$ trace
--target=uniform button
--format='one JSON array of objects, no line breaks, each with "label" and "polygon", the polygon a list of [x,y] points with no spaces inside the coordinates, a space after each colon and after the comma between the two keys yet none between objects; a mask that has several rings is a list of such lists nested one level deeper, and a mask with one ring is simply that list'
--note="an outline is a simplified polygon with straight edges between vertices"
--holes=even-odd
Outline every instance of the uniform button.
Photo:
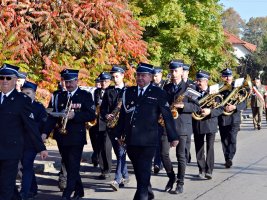
[{"label": "uniform button", "polygon": [[133,128],[135,128],[135,125],[133,125]]}]

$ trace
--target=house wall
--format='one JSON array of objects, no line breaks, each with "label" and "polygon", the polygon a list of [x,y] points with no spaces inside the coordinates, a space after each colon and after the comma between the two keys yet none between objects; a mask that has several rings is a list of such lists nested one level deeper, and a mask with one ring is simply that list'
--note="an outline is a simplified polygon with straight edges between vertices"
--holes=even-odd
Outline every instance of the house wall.
[{"label": "house wall", "polygon": [[243,45],[235,44],[233,45],[234,51],[234,53],[237,58],[245,57],[245,55],[250,54],[252,53],[246,49]]}]

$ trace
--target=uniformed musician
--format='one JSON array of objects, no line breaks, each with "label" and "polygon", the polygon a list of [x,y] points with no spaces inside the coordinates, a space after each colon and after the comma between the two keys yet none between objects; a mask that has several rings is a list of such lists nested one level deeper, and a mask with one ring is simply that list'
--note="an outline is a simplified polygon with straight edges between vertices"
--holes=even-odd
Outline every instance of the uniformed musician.
[{"label": "uniformed musician", "polygon": [[[64,72],[65,74],[65,70],[62,70],[60,73],[60,82],[58,82],[57,89],[58,90],[54,91],[51,97],[49,104],[47,108],[47,111],[50,112],[54,110],[57,112],[58,112],[58,95],[64,91],[66,91],[65,82],[62,75],[63,75]],[[58,186],[60,190],[62,190],[66,188],[67,176],[66,168],[65,167],[65,163],[64,165],[62,158],[61,161],[61,166],[58,179]]]},{"label": "uniformed musician", "polygon": [[56,125],[60,126],[54,130],[54,137],[57,141],[58,147],[61,153],[62,159],[65,165],[67,173],[67,185],[62,194],[62,199],[69,200],[74,191],[73,199],[78,199],[84,196],[84,189],[79,172],[80,168],[80,163],[84,146],[87,142],[86,141],[86,128],[85,123],[95,119],[95,107],[93,103],[92,96],[88,91],[82,90],[78,87],[78,70],[66,69],[62,75],[66,86],[66,90],[58,95],[58,111],[63,113],[66,108],[66,116],[63,116],[63,120],[60,118],[50,115],[49,116],[44,128],[43,133],[43,137],[47,137],[55,127]]},{"label": "uniformed musician", "polygon": [[150,182],[152,161],[156,148],[158,145],[158,119],[161,112],[165,121],[168,139],[172,146],[176,146],[178,142],[178,136],[176,132],[173,118],[168,105],[166,94],[161,88],[151,85],[153,66],[145,63],[141,63],[138,65],[136,78],[137,86],[127,88],[123,96],[123,108],[121,111],[118,126],[118,137],[122,142],[125,132],[125,142],[127,146],[127,152],[129,157],[132,162],[137,182],[137,189],[134,198],[136,200],[141,200],[154,199],[154,195],[152,191]]},{"label": "uniformed musician", "polygon": [[[123,66],[113,65],[112,69],[111,69],[110,73],[114,82],[114,86],[110,86],[106,89],[100,109],[101,115],[106,121],[110,120],[114,120],[114,118],[117,118],[121,108],[122,95],[125,88],[125,85],[123,81],[125,72]],[[115,174],[115,179],[110,184],[114,191],[117,191],[120,187],[124,186],[124,183],[128,182],[129,178],[126,160],[126,155],[125,151],[123,147],[119,145],[118,141],[116,139],[116,126],[115,123],[113,128],[107,128],[108,135],[111,141],[114,152],[116,156],[117,162]]]},{"label": "uniformed musician", "polygon": [[97,122],[96,126],[93,126],[90,130],[90,134],[92,133],[96,135],[97,144],[96,147],[97,156],[101,172],[100,171],[99,179],[104,180],[110,178],[110,173],[112,169],[112,145],[109,137],[107,131],[106,124],[106,120],[100,114],[100,110],[105,92],[105,91],[109,86],[111,82],[111,77],[110,73],[104,72],[102,72],[99,76],[101,87],[96,89],[94,95],[95,105],[98,111]]},{"label": "uniformed musician", "polygon": [[1,173],[0,178],[0,200],[10,200],[13,196],[14,189],[17,172],[18,163],[21,158],[23,153],[24,141],[24,136],[29,138],[32,140],[36,152],[41,152],[41,159],[46,158],[48,154],[41,138],[39,130],[37,125],[35,121],[34,122],[35,117],[33,113],[33,108],[31,99],[27,95],[20,93],[15,89],[18,76],[19,67],[14,66],[9,64],[4,64],[0,69],[0,114],[1,118],[0,123],[0,134],[1,138],[0,143],[0,169]]},{"label": "uniformed musician", "polygon": [[[241,120],[241,111],[245,109],[246,107],[246,101],[244,101],[236,105],[227,104],[224,109],[230,112],[234,111],[232,115],[223,115],[219,116],[218,121],[219,119],[219,127],[221,139],[222,147],[224,155],[225,161],[225,165],[226,169],[231,167],[233,163],[232,161],[236,152],[237,136],[238,132],[240,128]],[[222,80],[230,85],[234,86],[233,75],[233,73],[231,69],[227,68],[221,71],[221,76]],[[231,92],[231,90],[226,90],[221,93],[222,94],[224,99],[228,97],[228,96]]]},{"label": "uniformed musician", "polygon": [[[23,155],[21,160],[22,166],[22,178],[20,194],[23,200],[26,199],[34,198],[37,194],[37,192],[38,188],[34,171],[33,167],[35,158],[37,153],[32,142],[30,138],[26,136],[24,139],[24,146]],[[41,132],[45,123],[47,119],[47,115],[46,110],[42,103],[38,102],[35,98],[36,94],[37,86],[36,84],[28,81],[25,81],[21,88],[22,92],[31,98],[34,109],[33,108],[34,119],[38,124],[40,133],[43,133]]]},{"label": "uniformed musician", "polygon": [[20,72],[19,70],[18,78],[16,83],[16,87],[17,91],[21,92],[21,88],[25,82],[27,77],[27,73],[25,72]]},{"label": "uniformed musician", "polygon": [[[193,127],[194,139],[196,155],[197,162],[199,170],[199,179],[212,179],[212,175],[214,167],[214,144],[216,132],[218,131],[218,116],[222,114],[223,110],[223,107],[221,107],[214,109],[204,107],[201,111],[201,115],[206,117],[201,120],[197,120],[193,119]],[[196,74],[196,90],[201,93],[200,99],[204,97],[210,93],[208,83],[210,76],[208,72],[201,70]],[[205,146],[205,137],[206,139],[206,149]],[[206,157],[205,154],[205,148],[206,150]],[[217,101],[217,99],[214,100]]]},{"label": "uniformed musician", "polygon": [[[156,152],[154,158],[153,165],[153,170],[154,174],[158,174],[161,168],[162,168],[161,157],[161,139],[164,129],[160,124],[158,124],[159,142],[159,144],[156,150]],[[167,81],[162,79],[162,73],[163,69],[159,67],[154,67],[152,74],[153,74],[153,85],[157,86],[163,89],[164,86]]]},{"label": "uniformed musician", "polygon": [[[92,127],[89,123],[88,126],[89,124],[88,128],[90,129],[89,131],[89,135],[91,144],[93,151],[91,157],[91,161],[94,167],[97,167],[99,163],[97,147],[97,142],[98,128],[98,124],[95,124]],[[99,102],[96,102],[95,99],[96,94],[99,94],[98,89],[97,91],[98,88],[101,89],[101,82],[99,76],[95,79],[95,87],[91,92],[95,106],[97,107]],[[95,122],[96,123],[97,123],[97,118]],[[97,117],[98,119],[98,116]]]},{"label": "uniformed musician", "polygon": [[[192,100],[185,96],[181,98],[185,93],[188,86],[182,79],[183,71],[184,64],[182,60],[172,60],[169,65],[169,68],[171,76],[172,82],[164,86],[164,90],[166,91],[168,97],[168,101],[170,105],[174,105],[174,106],[177,111],[179,116],[175,120],[176,132],[180,137],[179,143],[176,148],[176,155],[178,163],[177,184],[175,189],[175,193],[183,193],[184,181],[185,172],[186,168],[186,142],[188,137],[191,137],[192,132],[192,113],[198,111],[199,109],[198,105]],[[173,185],[175,180],[175,177],[172,164],[168,157],[169,153],[169,145],[165,143],[167,142],[166,135],[162,140],[162,149],[163,163],[165,167],[169,180],[166,186],[165,190],[168,191],[172,190]],[[179,100],[177,99],[182,98]]]},{"label": "uniformed musician", "polygon": [[[190,78],[189,80],[189,75],[190,65],[188,64],[183,64],[183,73],[182,78],[184,82],[185,82],[187,86],[195,89],[195,85],[194,80],[193,82]],[[191,145],[191,136],[187,137],[185,153],[186,153],[186,159],[187,163],[190,163],[191,161],[191,155],[190,151]]]}]

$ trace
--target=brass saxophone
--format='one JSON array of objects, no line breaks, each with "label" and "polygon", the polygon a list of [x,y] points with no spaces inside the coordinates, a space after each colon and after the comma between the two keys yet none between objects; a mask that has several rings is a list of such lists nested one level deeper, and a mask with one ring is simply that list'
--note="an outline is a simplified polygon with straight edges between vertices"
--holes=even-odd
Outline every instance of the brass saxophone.
[{"label": "brass saxophone", "polygon": [[122,104],[122,98],[120,98],[117,104],[117,105],[111,113],[113,116],[111,119],[107,120],[107,127],[109,128],[113,128],[117,125],[118,121],[121,108]]},{"label": "brass saxophone", "polygon": [[[249,90],[251,90],[252,86],[252,85],[251,81],[250,76],[247,76],[245,80],[241,86],[234,88],[230,94],[227,97],[224,101],[224,105],[228,104],[235,105],[236,105],[244,101],[248,98],[250,94]],[[228,116],[233,114],[235,112],[233,111],[229,112],[225,111],[224,110],[223,114]]]},{"label": "brass saxophone", "polygon": [[59,133],[65,135],[67,134],[66,126],[68,121],[68,119],[72,106],[72,101],[70,101],[70,97],[69,95],[67,102],[65,110],[66,114],[62,119],[61,122],[61,128],[59,129]]},{"label": "brass saxophone", "polygon": [[[201,109],[206,108],[210,108],[214,109],[222,106],[226,104],[226,101],[223,100],[223,96],[220,93],[226,90],[231,90],[232,88],[231,84],[225,83],[224,84],[221,88],[220,86],[218,93],[210,94],[205,96],[199,100],[199,104]],[[196,113],[192,113],[192,117],[196,120],[201,120],[205,118],[205,116],[202,116],[202,115],[195,112]],[[221,101],[220,102],[216,102],[216,98],[217,98]]]},{"label": "brass saxophone", "polygon": [[[183,100],[185,96],[184,94],[180,95],[174,100],[175,101],[171,104],[170,108],[173,118],[176,119],[180,116],[179,115],[177,108],[176,109],[175,104],[177,104],[183,102]],[[161,126],[165,127],[165,124],[162,114],[161,114],[158,120],[158,122]]]},{"label": "brass saxophone", "polygon": [[96,118],[94,120],[87,122],[87,127],[92,127],[96,125],[97,123],[98,118],[100,111],[100,105],[97,105],[96,108],[96,113],[95,111]]}]

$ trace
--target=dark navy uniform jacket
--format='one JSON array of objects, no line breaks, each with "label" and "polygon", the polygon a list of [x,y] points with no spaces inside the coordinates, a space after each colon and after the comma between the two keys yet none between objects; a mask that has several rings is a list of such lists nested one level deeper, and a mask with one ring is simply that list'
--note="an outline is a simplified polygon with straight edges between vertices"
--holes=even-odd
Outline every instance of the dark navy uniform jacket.
[{"label": "dark navy uniform jacket", "polygon": [[[196,134],[201,134],[216,133],[218,130],[218,116],[220,116],[223,112],[224,108],[222,107],[218,107],[220,108],[212,109],[211,110],[211,114],[207,116],[203,119],[201,120],[197,120],[193,119],[193,133]],[[209,91],[209,88],[205,93],[204,97],[205,96],[208,95]],[[201,92],[197,86],[196,90],[201,93]],[[198,98],[201,99],[201,98],[202,97]]]},{"label": "dark navy uniform jacket", "polygon": [[187,81],[185,82],[187,86],[188,87],[192,87],[194,90],[196,86],[195,87],[195,82],[193,80],[187,79]]},{"label": "dark navy uniform jacket", "polygon": [[158,84],[154,83],[151,83],[154,85],[158,87],[163,89],[164,85],[166,84],[167,80],[161,80]]},{"label": "dark navy uniform jacket", "polygon": [[[68,120],[66,128],[67,134],[64,135],[59,133],[59,130],[57,129],[54,130],[54,137],[57,141],[59,145],[82,145],[87,143],[86,138],[86,131],[85,122],[91,121],[95,119],[95,107],[92,99],[92,95],[88,92],[79,88],[77,90],[71,98],[72,103],[81,105],[81,109],[74,109],[75,115],[73,119]],[[57,124],[61,124],[61,118],[57,118],[50,115],[49,116],[45,125],[43,132],[44,133],[49,135],[53,129]],[[64,91],[58,95],[58,111],[63,111],[66,107],[68,96],[68,92]],[[54,110],[55,112],[55,107]]]},{"label": "dark navy uniform jacket", "polygon": [[[246,100],[236,105],[236,109],[232,115],[228,115],[228,116],[223,114],[218,118],[220,127],[221,126],[226,126],[234,124],[240,124],[241,122],[241,110],[244,110],[246,107]],[[226,90],[221,93],[222,94],[224,99],[228,97],[228,95],[232,92],[228,90]]]},{"label": "dark navy uniform jacket", "polygon": [[[33,101],[32,104],[33,107],[34,121],[38,124],[39,132],[42,133],[42,131],[46,122],[47,118],[47,113],[45,107],[41,103],[37,101]],[[24,149],[34,148],[33,144],[30,138],[26,135],[24,147]]]},{"label": "dark navy uniform jacket", "polygon": [[0,138],[1,136],[0,145],[0,160],[13,159],[20,159],[22,155],[24,144],[24,137],[30,138],[36,151],[36,152],[40,152],[46,149],[41,138],[37,123],[34,120],[33,108],[31,99],[26,95],[21,93],[14,89],[11,93],[6,99],[4,104],[0,104]]},{"label": "dark navy uniform jacket", "polygon": [[[181,108],[177,109],[179,115],[177,119],[175,119],[176,132],[180,135],[186,135],[190,136],[191,135],[193,131],[192,126],[192,112],[196,112],[200,109],[196,102],[192,100],[187,97],[184,97],[183,101],[184,105],[184,108]],[[175,100],[176,99],[185,92],[188,86],[184,81],[181,81],[177,88],[176,89],[173,83],[166,84],[164,88],[164,89],[167,93],[168,99],[169,104],[171,105]]]},{"label": "dark navy uniform jacket", "polygon": [[[121,110],[116,132],[119,138],[124,134],[126,135],[126,144],[136,146],[158,146],[158,122],[159,116],[161,113],[165,121],[167,135],[170,142],[178,139],[179,137],[177,133],[176,133],[174,121],[168,105],[166,93],[158,87],[154,86],[151,83],[146,89],[142,97],[138,97],[138,87],[136,86],[130,87],[125,90],[124,96],[124,100],[123,106]],[[130,112],[131,108],[133,110]]]},{"label": "dark navy uniform jacket", "polygon": [[106,115],[111,113],[117,106],[119,99],[122,98],[122,94],[124,90],[124,88],[120,89],[121,88],[115,88],[115,86],[110,86],[105,90],[105,94],[104,94],[100,110],[100,112],[102,119],[106,120]]},{"label": "dark navy uniform jacket", "polygon": [[53,92],[52,97],[49,103],[48,108],[53,108],[58,106],[56,105],[58,100],[58,94],[64,91],[65,90],[57,90]]}]

